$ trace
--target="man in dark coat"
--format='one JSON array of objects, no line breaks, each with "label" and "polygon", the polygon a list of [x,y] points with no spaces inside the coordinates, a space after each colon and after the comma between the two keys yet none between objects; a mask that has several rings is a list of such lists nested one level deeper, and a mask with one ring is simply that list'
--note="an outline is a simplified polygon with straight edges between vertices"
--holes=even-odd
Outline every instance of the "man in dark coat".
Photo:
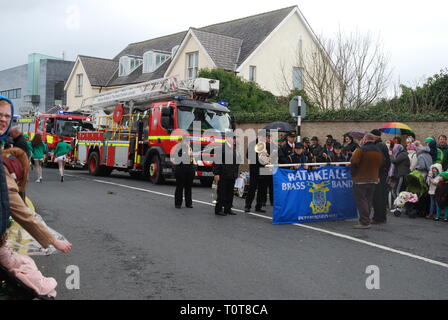
[{"label": "man in dark coat", "polygon": [[319,143],[319,141],[318,137],[314,136],[313,138],[312,136],[310,148],[312,157],[311,162],[320,163],[325,162],[325,158],[323,156],[324,149],[323,148]]},{"label": "man in dark coat", "polygon": [[371,132],[376,138],[375,144],[379,149],[383,155],[383,161],[380,170],[379,179],[380,177],[379,183],[376,185],[375,190],[373,202],[374,214],[372,221],[372,224],[381,224],[387,222],[387,203],[388,193],[387,180],[388,174],[391,164],[389,152],[387,145],[381,140],[381,131],[376,129]]},{"label": "man in dark coat", "polygon": [[353,191],[359,214],[359,218],[360,224],[354,227],[358,229],[369,229],[371,226],[370,214],[376,186],[378,184],[380,171],[383,161],[383,156],[377,145],[374,144],[376,137],[371,134],[367,134],[363,139],[363,146],[355,151],[351,160],[351,165],[350,169],[353,181]]},{"label": "man in dark coat", "polygon": [[175,201],[175,207],[180,210],[183,200],[183,195],[185,192],[185,204],[187,208],[193,208],[192,193],[192,188],[193,182],[195,175],[195,163],[191,148],[189,142],[189,138],[184,137],[180,143],[174,148],[174,151],[177,152],[178,159],[176,159],[174,169],[175,176],[176,180]]},{"label": "man in dark coat", "polygon": [[[222,159],[221,163],[214,163],[213,169],[214,179],[218,182],[217,195],[218,193],[217,202],[215,208],[215,214],[223,216],[230,215],[236,215],[231,209],[233,201],[235,182],[239,173],[239,164],[241,159],[236,147],[236,138],[232,137],[222,147]],[[224,207],[224,212],[222,211]]]},{"label": "man in dark coat", "polygon": [[286,137],[286,142],[281,148],[281,150],[279,150],[279,163],[282,164],[287,164],[289,163],[289,159],[288,157],[293,154],[294,150],[295,143],[296,137],[294,133],[288,133]]},{"label": "man in dark coat", "polygon": [[245,207],[245,211],[246,213],[250,212],[252,203],[255,197],[255,194],[257,194],[256,200],[255,211],[261,213],[266,213],[266,211],[262,209],[263,202],[264,202],[267,196],[267,189],[268,179],[271,178],[270,176],[260,175],[260,168],[264,168],[264,165],[260,163],[259,154],[256,154],[255,149],[256,144],[260,142],[264,142],[266,143],[266,149],[268,145],[265,141],[262,141],[261,137],[254,141],[249,144],[246,156],[247,159],[250,160],[249,154],[255,153],[255,158],[255,163],[249,163],[249,174],[250,179],[248,192],[246,196]]}]

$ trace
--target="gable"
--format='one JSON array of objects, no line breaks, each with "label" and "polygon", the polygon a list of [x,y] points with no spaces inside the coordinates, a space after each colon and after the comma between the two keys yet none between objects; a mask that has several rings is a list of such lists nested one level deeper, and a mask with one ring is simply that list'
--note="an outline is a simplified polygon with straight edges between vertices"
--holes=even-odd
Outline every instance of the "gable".
[{"label": "gable", "polygon": [[198,52],[199,58],[199,63],[198,65],[199,69],[209,69],[216,68],[216,65],[210,56],[201,43],[191,30],[187,34],[166,72],[164,77],[174,76],[178,76],[182,78],[186,78],[187,62],[187,54],[191,53]]}]

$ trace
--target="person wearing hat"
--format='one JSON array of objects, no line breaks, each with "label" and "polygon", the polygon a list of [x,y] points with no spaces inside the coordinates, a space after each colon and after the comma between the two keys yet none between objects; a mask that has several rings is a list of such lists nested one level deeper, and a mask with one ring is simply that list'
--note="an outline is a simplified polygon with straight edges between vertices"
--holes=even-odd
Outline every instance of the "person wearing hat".
[{"label": "person wearing hat", "polygon": [[425,139],[425,143],[430,149],[430,154],[433,160],[433,163],[436,163],[443,164],[444,160],[444,155],[443,151],[439,148],[438,148],[436,140],[434,137],[431,136]]},{"label": "person wearing hat", "polygon": [[329,139],[331,138],[327,139],[322,156],[325,160],[325,162],[331,162],[334,154],[334,149],[333,147],[334,143],[333,139]]},{"label": "person wearing hat", "polygon": [[[295,143],[294,151],[292,155],[289,156],[289,159],[291,164],[305,164],[309,162],[307,155],[305,153],[304,145],[301,143]],[[293,166],[295,167],[291,167],[291,169],[296,169],[300,168],[297,166]]]},{"label": "person wearing hat", "polygon": [[337,142],[335,142],[333,146],[333,147],[334,152],[330,162],[338,163],[339,162],[348,162],[346,157],[343,153],[342,151],[342,147],[341,143]]},{"label": "person wearing hat", "polygon": [[175,199],[175,208],[180,209],[182,205],[183,199],[185,196],[185,206],[188,208],[193,208],[192,194],[192,190],[193,182],[195,175],[195,160],[193,156],[192,149],[189,143],[189,136],[185,136],[178,140],[180,140],[179,144],[173,149],[174,154],[178,156],[173,158],[174,168],[174,172],[176,180]]},{"label": "person wearing hat", "polygon": [[391,164],[390,156],[388,147],[381,139],[382,134],[380,130],[375,129],[370,132],[374,137],[374,143],[378,148],[381,152],[383,156],[383,160],[382,165],[380,169],[379,176],[379,183],[375,187],[374,197],[373,202],[374,215],[371,224],[382,224],[387,222],[387,208],[388,192],[387,179]]},{"label": "person wearing hat", "polygon": [[311,143],[310,148],[312,159],[309,159],[313,162],[317,163],[326,162],[326,160],[322,155],[324,151],[323,147],[319,144],[319,140],[318,137],[315,136],[311,138]]},{"label": "person wearing hat", "polygon": [[286,135],[286,143],[281,147],[281,151],[279,153],[279,163],[282,164],[288,164],[290,160],[289,156],[293,155],[296,137],[296,135],[295,134],[291,132]]},{"label": "person wearing hat", "polygon": [[[44,224],[37,220],[33,211],[27,207],[20,195],[18,191],[23,190],[27,180],[25,176],[26,168],[24,170],[23,166],[26,162],[21,162],[17,156],[12,156],[4,157],[0,150],[0,240],[4,245],[6,226],[10,216],[32,236],[42,247],[47,248],[52,245],[60,251],[67,253],[71,250],[72,244],[67,241],[57,240]],[[7,98],[0,96],[0,140],[4,140],[8,135],[14,110],[13,103]],[[8,150],[8,153],[21,153],[25,158],[25,153],[20,149],[15,148]]]},{"label": "person wearing hat", "polygon": [[312,161],[310,146],[310,139],[308,137],[304,137],[302,140],[302,141],[304,148],[304,152],[308,159],[308,161]]},{"label": "person wearing hat", "polygon": [[437,214],[435,220],[439,221],[443,211],[444,217],[444,221],[448,223],[448,172],[441,172],[440,175],[441,180],[438,184],[436,188],[435,194],[437,205]]}]

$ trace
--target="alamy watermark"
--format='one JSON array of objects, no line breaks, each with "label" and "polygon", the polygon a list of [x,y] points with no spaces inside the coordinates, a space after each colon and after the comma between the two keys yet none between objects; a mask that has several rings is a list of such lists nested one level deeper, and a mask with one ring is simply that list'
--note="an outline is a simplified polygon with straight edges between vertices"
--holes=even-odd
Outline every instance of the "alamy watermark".
[{"label": "alamy watermark", "polygon": [[369,275],[366,280],[365,283],[367,289],[370,290],[379,290],[380,288],[380,270],[378,266],[374,265],[371,265],[366,267],[365,273]]},{"label": "alamy watermark", "polygon": [[[189,163],[192,155],[197,161],[219,164],[257,164],[257,159],[263,159],[265,165],[278,163],[278,151],[279,147],[278,142],[280,136],[279,132],[275,130],[268,131],[266,130],[244,129],[229,130],[224,134],[218,131],[212,129],[202,130],[200,121],[193,122],[193,132],[191,134],[185,130],[179,129],[173,131],[170,136],[170,140],[182,142],[174,146],[171,151],[171,161],[176,165],[182,163]],[[260,175],[271,175],[273,171],[266,168],[261,168]],[[254,141],[257,141],[263,145],[256,151]],[[251,146],[246,149],[247,145]]]},{"label": "alamy watermark", "polygon": [[69,275],[66,279],[65,285],[68,290],[79,290],[80,288],[80,270],[78,266],[74,265],[71,265],[66,268],[65,273]]}]

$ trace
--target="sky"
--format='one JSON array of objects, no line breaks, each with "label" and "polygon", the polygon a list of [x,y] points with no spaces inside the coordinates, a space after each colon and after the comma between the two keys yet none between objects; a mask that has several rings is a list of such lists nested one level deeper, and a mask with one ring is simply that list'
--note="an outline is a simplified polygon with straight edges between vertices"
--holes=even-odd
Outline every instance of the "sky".
[{"label": "sky", "polygon": [[137,42],[186,30],[190,27],[199,27],[240,18],[295,5],[300,9],[316,34],[331,38],[339,28],[348,33],[357,30],[363,33],[371,32],[379,35],[385,51],[388,55],[393,72],[392,85],[400,83],[413,86],[448,66],[448,1],[444,0],[378,0],[374,1],[356,0],[243,0],[208,1],[202,0],[173,0],[169,1],[137,0],[1,0],[0,34],[3,44],[0,54],[0,70],[27,63],[27,54],[35,52],[60,57],[64,54],[66,59],[74,61],[79,54],[107,58],[112,58],[130,43]]}]

